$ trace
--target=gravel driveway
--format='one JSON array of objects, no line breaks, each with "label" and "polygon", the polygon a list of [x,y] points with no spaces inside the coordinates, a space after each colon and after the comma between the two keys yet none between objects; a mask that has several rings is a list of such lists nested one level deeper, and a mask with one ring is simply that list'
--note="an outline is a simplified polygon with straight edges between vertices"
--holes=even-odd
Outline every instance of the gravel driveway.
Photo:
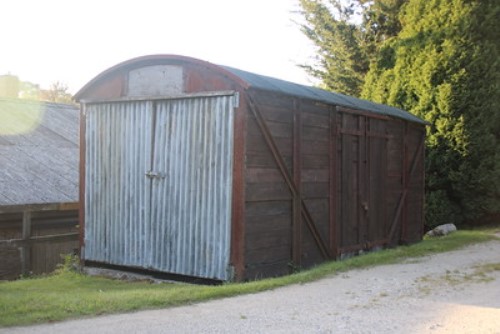
[{"label": "gravel driveway", "polygon": [[401,264],[380,266],[363,270],[355,270],[303,285],[295,285],[271,291],[167,309],[116,315],[37,326],[0,329],[0,333],[308,333],[500,333],[500,240],[476,245],[457,251],[410,260]]}]

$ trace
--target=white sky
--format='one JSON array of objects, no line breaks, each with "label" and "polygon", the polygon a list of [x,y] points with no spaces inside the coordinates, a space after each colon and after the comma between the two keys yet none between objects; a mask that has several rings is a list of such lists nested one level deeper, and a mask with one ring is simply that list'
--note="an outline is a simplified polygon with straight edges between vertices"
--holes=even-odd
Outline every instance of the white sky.
[{"label": "white sky", "polygon": [[0,74],[15,74],[22,80],[40,84],[45,88],[57,80],[67,84],[71,93],[75,93],[85,84],[102,71],[118,63],[134,57],[152,54],[179,54],[270,76],[309,85],[313,82],[297,64],[307,63],[314,55],[314,48],[293,21],[300,20],[300,16],[292,12],[298,10],[298,0],[132,0],[1,0],[0,5]]}]

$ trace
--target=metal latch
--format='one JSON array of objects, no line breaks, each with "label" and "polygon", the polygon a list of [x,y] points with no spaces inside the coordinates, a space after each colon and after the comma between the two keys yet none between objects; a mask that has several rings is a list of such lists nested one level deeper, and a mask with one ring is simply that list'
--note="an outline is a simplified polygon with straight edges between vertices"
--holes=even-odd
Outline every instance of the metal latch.
[{"label": "metal latch", "polygon": [[159,179],[163,179],[167,176],[166,175],[165,173],[151,171],[147,171],[145,174],[148,178],[155,179],[153,178]]}]

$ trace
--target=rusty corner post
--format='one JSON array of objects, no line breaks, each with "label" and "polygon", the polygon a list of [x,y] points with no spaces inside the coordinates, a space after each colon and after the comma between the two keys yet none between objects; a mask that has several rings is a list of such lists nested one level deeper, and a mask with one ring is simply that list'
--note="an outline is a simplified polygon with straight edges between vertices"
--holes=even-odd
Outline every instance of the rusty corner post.
[{"label": "rusty corner post", "polygon": [[[231,210],[232,214],[231,221],[231,242],[230,261],[234,269],[234,275],[233,280],[238,281],[243,281],[245,272],[244,261],[245,225],[244,227],[245,213],[245,184],[244,179],[245,167],[244,163],[245,159],[245,133],[246,123],[247,105],[243,103],[241,98],[238,98],[239,104],[234,111],[234,126],[233,165],[232,169],[233,175],[233,187],[231,205]],[[238,97],[244,96],[241,91],[238,91]]]},{"label": "rusty corner post", "polygon": [[85,104],[82,103],[80,110],[80,150],[79,181],[79,256],[81,265],[84,266],[85,264],[84,255],[85,247],[84,243],[85,231],[85,196],[86,186],[85,184],[86,180],[85,178],[86,168],[86,111]]}]

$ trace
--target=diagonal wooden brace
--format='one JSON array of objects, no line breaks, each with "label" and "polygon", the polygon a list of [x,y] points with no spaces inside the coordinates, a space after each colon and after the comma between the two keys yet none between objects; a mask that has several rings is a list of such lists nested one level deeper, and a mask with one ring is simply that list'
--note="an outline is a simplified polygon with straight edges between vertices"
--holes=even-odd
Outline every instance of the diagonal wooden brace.
[{"label": "diagonal wooden brace", "polygon": [[[293,180],[286,167],[286,165],[276,145],[262,115],[253,100],[250,93],[248,95],[248,100],[250,109],[255,117],[259,127],[264,137],[266,143],[271,151],[272,155],[276,162],[280,171],[284,178],[291,192],[293,199],[298,199],[299,195],[297,188]],[[306,206],[304,201],[300,198],[301,208],[301,213],[305,220],[308,228],[310,231],[324,259],[329,259],[333,258],[326,244],[322,238],[317,227],[312,218]]]}]

